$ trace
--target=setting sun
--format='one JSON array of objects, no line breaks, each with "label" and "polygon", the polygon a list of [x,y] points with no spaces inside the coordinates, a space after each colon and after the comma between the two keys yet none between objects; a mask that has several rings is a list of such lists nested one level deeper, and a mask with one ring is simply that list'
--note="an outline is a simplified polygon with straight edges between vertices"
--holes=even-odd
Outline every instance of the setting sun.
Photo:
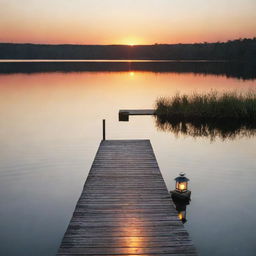
[{"label": "setting sun", "polygon": [[143,40],[135,37],[126,37],[128,38],[124,38],[124,39],[119,41],[118,44],[120,43],[121,44],[131,46],[139,45],[143,44]]}]

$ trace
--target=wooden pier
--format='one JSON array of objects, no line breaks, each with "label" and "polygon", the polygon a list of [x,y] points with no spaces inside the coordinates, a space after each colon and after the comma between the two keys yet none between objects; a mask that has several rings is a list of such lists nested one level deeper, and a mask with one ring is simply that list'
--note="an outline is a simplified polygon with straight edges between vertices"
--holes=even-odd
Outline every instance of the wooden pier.
[{"label": "wooden pier", "polygon": [[57,255],[61,256],[80,255],[113,255],[117,256],[126,255],[134,256],[159,255],[163,256],[172,255],[197,255],[189,236],[178,216],[161,174],[152,148],[149,140],[108,140],[102,141],[99,148],[69,225],[63,239]]}]

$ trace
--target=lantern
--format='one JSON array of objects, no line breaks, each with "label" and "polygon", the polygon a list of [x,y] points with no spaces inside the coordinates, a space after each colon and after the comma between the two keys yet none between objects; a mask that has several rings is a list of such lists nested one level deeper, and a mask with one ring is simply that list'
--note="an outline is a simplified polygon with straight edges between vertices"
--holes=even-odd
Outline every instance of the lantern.
[{"label": "lantern", "polygon": [[189,180],[186,176],[185,178],[185,173],[183,172],[182,171],[179,175],[179,177],[175,178],[176,184],[176,191],[181,192],[181,193],[186,192],[188,187],[188,182]]}]

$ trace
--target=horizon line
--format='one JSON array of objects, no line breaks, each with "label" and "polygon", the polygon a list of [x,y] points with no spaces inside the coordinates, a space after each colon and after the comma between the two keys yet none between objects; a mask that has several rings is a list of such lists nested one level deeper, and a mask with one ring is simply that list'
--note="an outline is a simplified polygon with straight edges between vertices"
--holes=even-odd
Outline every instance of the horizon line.
[{"label": "horizon line", "polygon": [[0,44],[12,44],[31,45],[40,45],[59,46],[67,46],[65,45],[74,46],[127,46],[131,47],[142,46],[146,46],[165,45],[181,45],[200,44],[209,44],[226,43],[234,41],[252,40],[256,40],[256,36],[247,38],[249,37],[231,39],[224,41],[202,42],[181,43],[164,43],[144,44],[100,44],[89,44],[69,43],[34,43],[28,42],[24,43],[18,42],[0,42]]}]

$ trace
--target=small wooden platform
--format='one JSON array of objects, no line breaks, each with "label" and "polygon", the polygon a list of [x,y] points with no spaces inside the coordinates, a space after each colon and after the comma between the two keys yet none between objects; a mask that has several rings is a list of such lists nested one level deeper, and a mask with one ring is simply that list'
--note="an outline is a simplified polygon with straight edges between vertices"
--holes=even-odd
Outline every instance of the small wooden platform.
[{"label": "small wooden platform", "polygon": [[170,255],[196,255],[196,251],[191,241],[187,232],[178,217],[171,198],[168,192],[160,171],[149,140],[108,140],[101,143],[73,215],[64,237],[57,255],[65,256],[66,255],[113,255],[117,256],[126,255],[134,256],[159,255],[165,256]]},{"label": "small wooden platform", "polygon": [[144,115],[153,115],[155,114],[155,110],[153,109],[134,109],[132,110],[119,110],[119,121],[129,121],[129,116],[132,115],[137,115],[135,116],[141,115],[139,116]]}]

